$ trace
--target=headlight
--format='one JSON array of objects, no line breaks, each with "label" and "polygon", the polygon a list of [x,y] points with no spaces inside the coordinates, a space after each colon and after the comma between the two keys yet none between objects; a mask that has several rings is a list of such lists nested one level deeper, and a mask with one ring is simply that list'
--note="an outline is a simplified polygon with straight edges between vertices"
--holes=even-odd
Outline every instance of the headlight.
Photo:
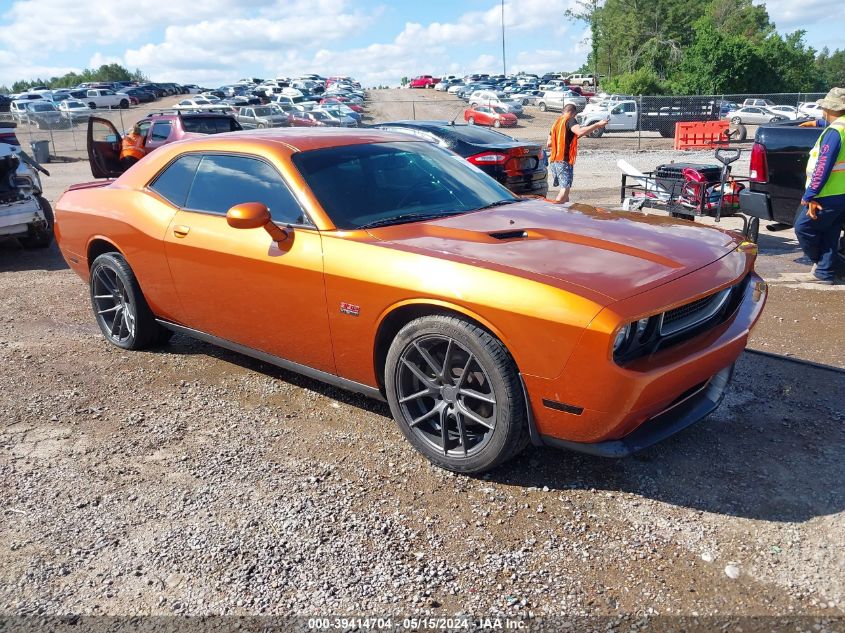
[{"label": "headlight", "polygon": [[621,326],[616,332],[613,339],[613,358],[618,362],[629,360],[647,353],[654,348],[659,338],[658,332],[661,315],[657,315],[639,319]]},{"label": "headlight", "polygon": [[618,330],[615,337],[613,350],[615,355],[616,354],[620,353],[626,345],[628,341],[631,332],[632,324],[629,323]]},{"label": "headlight", "polygon": [[18,190],[25,196],[31,195],[33,191],[34,187],[33,181],[30,177],[26,176],[15,176],[15,185]]}]

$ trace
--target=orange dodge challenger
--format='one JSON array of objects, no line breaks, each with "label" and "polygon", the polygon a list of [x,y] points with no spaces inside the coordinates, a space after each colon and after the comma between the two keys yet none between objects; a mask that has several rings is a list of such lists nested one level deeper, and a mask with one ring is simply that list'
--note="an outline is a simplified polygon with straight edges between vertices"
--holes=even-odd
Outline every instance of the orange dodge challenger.
[{"label": "orange dodge challenger", "polygon": [[619,457],[650,445],[703,418],[718,406],[766,297],[766,285],[753,271],[757,248],[733,233],[673,219],[521,199],[463,159],[431,143],[404,135],[382,131],[303,128],[230,133],[186,140],[161,147],[114,180],[75,185],[56,203],[55,232],[65,260],[89,285],[93,312],[104,337],[124,350],[164,344],[173,332],[189,335],[387,402],[400,429],[415,448],[440,467],[467,473],[483,472],[514,456],[530,442]]}]

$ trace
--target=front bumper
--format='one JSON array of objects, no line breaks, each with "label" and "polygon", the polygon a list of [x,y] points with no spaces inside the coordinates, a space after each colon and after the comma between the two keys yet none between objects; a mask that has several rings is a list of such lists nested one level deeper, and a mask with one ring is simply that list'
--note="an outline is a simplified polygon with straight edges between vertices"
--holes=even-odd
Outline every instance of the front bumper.
[{"label": "front bumper", "polygon": [[587,332],[561,375],[553,380],[524,374],[523,379],[530,400],[534,442],[564,447],[595,454],[621,456],[657,442],[705,417],[717,407],[730,377],[730,369],[744,350],[750,330],[761,314],[767,295],[766,283],[752,271],[738,307],[729,318],[712,328],[622,367],[609,359],[597,359],[595,345],[589,345]]},{"label": "front bumper", "polygon": [[660,442],[701,420],[717,409],[724,397],[733,374],[733,364],[716,374],[692,393],[682,395],[677,402],[661,413],[648,420],[622,439],[594,443],[574,442],[547,436],[541,438],[542,443],[552,447],[567,449],[603,457],[621,458],[630,455]]}]

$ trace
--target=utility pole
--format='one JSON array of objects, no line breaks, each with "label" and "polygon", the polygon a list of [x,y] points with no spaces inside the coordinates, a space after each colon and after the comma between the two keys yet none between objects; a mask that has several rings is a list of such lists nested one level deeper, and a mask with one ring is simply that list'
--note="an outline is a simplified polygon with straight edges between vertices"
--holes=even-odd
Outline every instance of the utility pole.
[{"label": "utility pole", "polygon": [[503,71],[503,75],[507,76],[506,69],[505,41],[505,34],[504,11],[504,0],[501,0],[501,17],[502,39],[502,53]]}]

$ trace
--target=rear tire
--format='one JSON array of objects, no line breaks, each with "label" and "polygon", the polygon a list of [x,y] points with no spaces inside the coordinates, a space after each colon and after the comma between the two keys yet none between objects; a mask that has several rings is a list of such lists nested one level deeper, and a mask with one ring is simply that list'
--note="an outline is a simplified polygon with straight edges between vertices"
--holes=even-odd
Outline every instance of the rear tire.
[{"label": "rear tire", "polygon": [[98,256],[93,262],[90,272],[89,289],[92,306],[97,323],[106,340],[121,349],[138,350],[163,344],[171,338],[172,332],[158,324],[144,297],[133,271],[120,253],[110,252]]},{"label": "rear tire", "polygon": [[469,117],[469,119],[467,121],[468,125],[475,125],[475,121],[474,117]]},{"label": "rear tire", "polygon": [[541,112],[545,112],[547,111],[547,107],[544,101],[539,104],[539,108]]},{"label": "rear tire", "polygon": [[89,108],[94,109],[96,109],[96,103],[92,102],[89,102],[88,104]]},{"label": "rear tire", "polygon": [[482,473],[514,457],[528,445],[525,401],[516,366],[503,344],[486,330],[457,317],[438,315],[415,319],[402,328],[391,344],[385,364],[385,387],[392,414],[401,431],[412,445],[434,464],[445,469],[462,473]]},{"label": "rear tire", "polygon": [[742,124],[742,121],[740,117],[734,117],[731,119],[731,123],[734,125],[738,125]]},{"label": "rear tire", "polygon": [[122,109],[128,109],[130,104],[128,100],[124,99],[120,101],[119,107]]},{"label": "rear tire", "polygon": [[36,249],[47,248],[52,243],[54,236],[53,230],[54,216],[50,203],[42,196],[35,196],[45,217],[47,223],[47,227],[36,231],[31,235],[19,239],[22,246],[27,249]]}]

